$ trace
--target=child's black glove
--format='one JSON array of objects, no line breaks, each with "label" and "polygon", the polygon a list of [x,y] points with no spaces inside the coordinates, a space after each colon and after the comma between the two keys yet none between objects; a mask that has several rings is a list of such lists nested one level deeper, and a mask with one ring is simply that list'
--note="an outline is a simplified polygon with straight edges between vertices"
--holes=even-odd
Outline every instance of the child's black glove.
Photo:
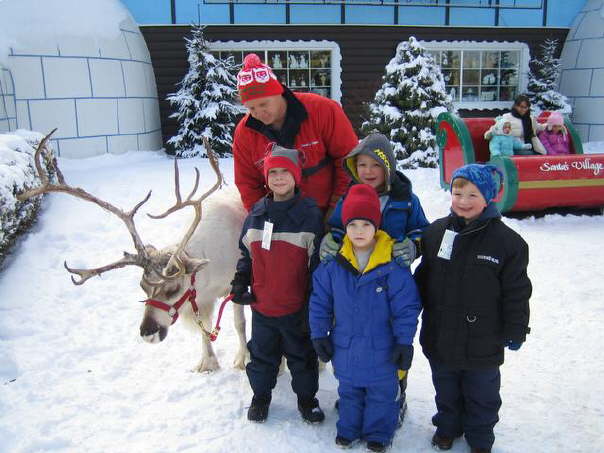
[{"label": "child's black glove", "polygon": [[396,344],[394,347],[391,358],[391,361],[398,366],[399,369],[404,370],[408,370],[410,367],[412,362],[414,350],[413,346],[411,345]]},{"label": "child's black glove", "polygon": [[235,303],[242,305],[247,305],[251,304],[255,302],[255,297],[248,290],[249,286],[248,279],[243,275],[239,272],[237,272],[234,277],[233,281],[231,283],[232,286],[230,292],[233,296],[232,301]]},{"label": "child's black glove", "polygon": [[317,338],[312,340],[313,346],[318,355],[321,360],[326,363],[330,361],[333,356],[333,347],[331,341],[328,337]]}]

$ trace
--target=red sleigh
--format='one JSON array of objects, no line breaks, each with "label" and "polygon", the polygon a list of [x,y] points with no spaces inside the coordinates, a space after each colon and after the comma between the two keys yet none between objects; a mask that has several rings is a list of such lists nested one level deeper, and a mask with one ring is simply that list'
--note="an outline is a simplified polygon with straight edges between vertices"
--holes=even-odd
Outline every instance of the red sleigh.
[{"label": "red sleigh", "polygon": [[[530,156],[496,157],[491,160],[488,143],[484,138],[484,134],[494,123],[494,118],[461,118],[454,114],[446,112],[439,115],[437,119],[437,140],[439,148],[441,186],[448,190],[454,170],[468,163],[490,163],[498,167],[504,175],[503,185],[496,202],[501,212],[541,210],[552,207],[570,207],[591,208],[604,206],[604,154],[592,154],[584,155],[581,141],[578,134],[569,119],[565,117],[565,125],[569,132],[571,145],[571,154],[566,156]],[[537,120],[544,122],[550,112],[544,112]]]}]

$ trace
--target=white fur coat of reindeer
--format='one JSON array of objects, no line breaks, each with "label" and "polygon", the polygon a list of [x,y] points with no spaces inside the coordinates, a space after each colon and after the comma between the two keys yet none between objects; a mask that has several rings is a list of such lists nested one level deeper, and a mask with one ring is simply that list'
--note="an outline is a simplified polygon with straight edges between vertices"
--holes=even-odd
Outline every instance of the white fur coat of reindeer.
[{"label": "white fur coat of reindeer", "polygon": [[[80,188],[68,186],[54,159],[58,183],[50,181],[40,162],[42,152],[48,152],[45,145],[54,131],[42,140],[37,148],[34,162],[42,184],[19,195],[18,199],[22,200],[48,192],[63,192],[93,203],[119,217],[125,224],[132,238],[137,253],[124,252],[120,260],[98,268],[76,269],[65,266],[68,271],[80,278],[71,277],[74,284],[81,285],[91,278],[110,270],[132,265],[140,267],[144,270],[140,284],[147,295],[146,306],[140,328],[141,337],[147,342],[158,343],[166,337],[169,328],[180,316],[202,335],[202,357],[195,369],[200,372],[216,370],[219,365],[209,339],[214,309],[217,299],[226,296],[230,288],[230,281],[240,254],[238,240],[246,213],[236,190],[224,190],[209,198],[222,184],[222,175],[219,170],[217,158],[206,140],[205,144],[209,157],[208,161],[217,175],[217,183],[204,194],[194,199],[199,183],[199,172],[196,168],[196,178],[194,188],[183,201],[180,193],[178,168],[175,160],[175,191],[176,203],[162,214],[150,217],[163,218],[176,211],[189,206],[195,210],[194,220],[178,244],[158,250],[151,245],[144,245],[135,227],[134,216],[140,207],[149,199],[151,192],[130,211],[124,211],[92,195]],[[239,340],[239,347],[233,366],[243,369],[247,351],[245,332],[245,320],[242,306],[233,304],[235,325]]]}]

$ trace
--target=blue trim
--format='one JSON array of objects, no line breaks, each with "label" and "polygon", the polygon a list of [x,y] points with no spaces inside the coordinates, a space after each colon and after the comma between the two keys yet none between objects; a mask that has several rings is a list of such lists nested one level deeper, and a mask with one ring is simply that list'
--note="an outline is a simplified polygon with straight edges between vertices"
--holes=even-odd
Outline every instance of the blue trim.
[{"label": "blue trim", "polygon": [[90,59],[88,58],[86,58],[89,75],[89,80],[91,96],[94,97],[94,93],[92,81],[91,74],[90,63]]},{"label": "blue trim", "polygon": [[29,99],[26,100],[27,104],[27,108],[29,123],[29,129],[31,130],[33,125],[32,124],[31,112],[30,103]]},{"label": "blue trim", "polygon": [[108,99],[106,100],[121,99],[151,99],[160,100],[156,97],[152,97],[132,96],[128,97],[128,96],[103,97],[93,97],[87,96],[89,97],[68,97],[46,98],[15,98],[16,101],[34,101],[57,100],[73,100],[71,99],[85,100]]},{"label": "blue trim", "polygon": [[47,98],[47,94],[45,82],[45,73],[43,63],[43,57],[41,56],[40,58],[41,70],[43,82],[44,96],[45,100]]},{"label": "blue trim", "polygon": [[152,65],[152,63],[147,61],[124,58],[103,57],[85,56],[66,56],[50,55],[28,54],[16,54],[12,56],[19,57],[29,57],[52,58],[58,58],[69,59],[67,58],[76,59],[82,59],[84,58],[96,60],[110,60],[117,61],[134,62],[141,63],[149,65]]},{"label": "blue trim", "polygon": [[121,134],[113,134],[91,135],[85,136],[63,137],[56,139],[58,140],[75,140],[80,139],[97,138],[108,137],[131,136],[135,136],[151,134],[156,132],[160,132],[162,128],[159,128],[154,130],[146,132],[129,133]]},{"label": "blue trim", "polygon": [[123,62],[120,61],[121,72],[122,74],[122,78],[124,90],[124,95],[126,98],[127,94],[127,90],[125,80],[125,75],[123,66]]},{"label": "blue trim", "polygon": [[122,31],[122,36],[126,45],[128,51],[130,56],[130,59],[132,59],[132,53],[129,46],[128,41],[126,37],[127,36],[123,34],[123,29]]},{"label": "blue trim", "polygon": [[79,138],[79,129],[78,112],[77,105],[77,101],[74,97],[73,101],[74,101],[75,114],[76,128],[76,133]]},{"label": "blue trim", "polygon": [[137,31],[134,31],[126,29],[120,28],[120,31],[133,34],[140,35],[141,33]]}]

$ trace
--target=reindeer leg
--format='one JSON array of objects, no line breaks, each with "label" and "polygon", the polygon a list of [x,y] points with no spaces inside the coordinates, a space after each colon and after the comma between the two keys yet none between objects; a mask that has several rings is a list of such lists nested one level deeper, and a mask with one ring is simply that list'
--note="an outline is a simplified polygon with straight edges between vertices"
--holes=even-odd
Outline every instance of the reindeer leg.
[{"label": "reindeer leg", "polygon": [[[210,341],[206,334],[202,330],[202,351],[201,360],[194,370],[198,372],[210,372],[219,369],[219,364],[218,362]],[[199,318],[207,330],[211,330],[211,317],[213,309],[213,305],[203,301],[199,305]]]},{"label": "reindeer leg", "polygon": [[246,339],[246,322],[244,314],[244,306],[233,303],[234,324],[239,340],[239,348],[233,364],[234,368],[245,369],[245,363],[248,353]]}]

